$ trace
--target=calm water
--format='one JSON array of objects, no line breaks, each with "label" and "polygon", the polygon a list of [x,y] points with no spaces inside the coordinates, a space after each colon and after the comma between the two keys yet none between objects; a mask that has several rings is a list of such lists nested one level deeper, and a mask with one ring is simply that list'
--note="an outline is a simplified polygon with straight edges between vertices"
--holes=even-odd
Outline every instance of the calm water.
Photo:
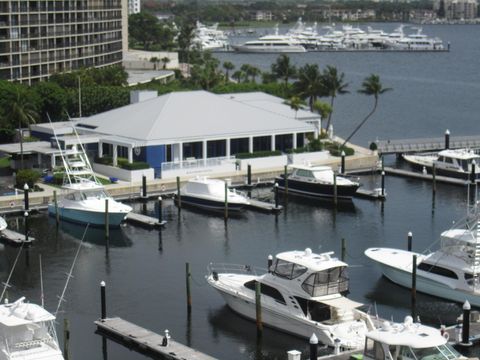
[{"label": "calm water", "polygon": [[[369,304],[376,303],[379,314],[399,321],[409,312],[410,292],[393,284],[382,278],[379,269],[368,262],[362,253],[367,247],[380,245],[405,248],[407,231],[414,233],[414,249],[420,251],[430,247],[436,248],[439,234],[465,213],[466,189],[440,184],[434,200],[429,183],[389,177],[387,183],[388,200],[383,204],[366,200],[355,199],[352,204],[334,211],[328,203],[313,203],[290,200],[285,212],[276,217],[272,215],[250,212],[225,224],[222,218],[184,210],[179,214],[171,202],[166,202],[164,211],[168,224],[162,232],[127,226],[111,233],[110,247],[106,249],[102,230],[90,229],[78,260],[59,322],[58,330],[61,341],[64,315],[71,321],[71,351],[74,359],[141,359],[145,357],[112,342],[108,341],[106,356],[102,352],[102,338],[96,334],[93,322],[100,315],[99,284],[103,279],[107,283],[108,315],[117,315],[158,332],[168,328],[175,339],[221,359],[286,359],[286,350],[295,349],[306,351],[307,341],[267,329],[261,344],[256,341],[255,324],[236,315],[227,308],[219,295],[206,285],[204,278],[208,262],[228,262],[265,266],[267,255],[289,250],[309,247],[316,251],[340,251],[341,237],[347,238],[347,261],[351,266],[351,298]],[[479,84],[479,74],[476,68],[480,50],[478,40],[480,27],[468,26],[425,27],[426,34],[439,36],[453,44],[451,53],[421,54],[316,53],[293,57],[297,63],[317,61],[320,65],[333,64],[345,72],[354,89],[371,72],[379,73],[386,85],[396,89],[383,97],[380,109],[369,125],[359,133],[357,140],[364,143],[373,137],[441,136],[447,127],[455,134],[478,134],[480,129],[477,124]],[[35,302],[40,302],[40,282],[38,255],[42,254],[46,307],[54,311],[84,228],[66,223],[56,233],[54,221],[42,213],[31,219],[37,242],[30,250],[23,252],[12,279],[13,288],[8,293],[12,301],[22,295]],[[460,312],[458,305],[421,294],[418,298],[418,310],[423,321],[434,324],[452,323]],[[358,119],[368,111],[371,99],[352,94],[339,98],[334,120],[339,133],[347,133],[350,122]],[[186,311],[184,270],[186,261],[191,263],[193,278],[192,287],[193,311],[189,320]],[[0,270],[5,281],[18,250],[7,247],[0,251]],[[240,64],[249,61],[258,65],[271,63],[276,56],[265,55],[261,57],[230,54],[229,58]],[[153,214],[157,211],[153,202],[146,205],[136,204],[137,210]],[[379,178],[366,176],[362,181],[369,187],[378,186]],[[15,229],[18,220],[9,217],[10,226]],[[262,195],[269,196],[268,191],[263,190]]]}]

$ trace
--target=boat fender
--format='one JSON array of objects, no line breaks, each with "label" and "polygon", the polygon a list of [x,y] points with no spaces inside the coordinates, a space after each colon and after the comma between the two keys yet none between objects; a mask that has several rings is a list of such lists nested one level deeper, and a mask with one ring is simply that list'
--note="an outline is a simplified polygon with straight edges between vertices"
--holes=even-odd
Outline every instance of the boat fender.
[{"label": "boat fender", "polygon": [[166,189],[165,185],[162,184],[161,187],[161,191],[165,191]]},{"label": "boat fender", "polygon": [[214,272],[213,270],[212,275],[214,281],[218,281],[218,274],[215,270]]}]

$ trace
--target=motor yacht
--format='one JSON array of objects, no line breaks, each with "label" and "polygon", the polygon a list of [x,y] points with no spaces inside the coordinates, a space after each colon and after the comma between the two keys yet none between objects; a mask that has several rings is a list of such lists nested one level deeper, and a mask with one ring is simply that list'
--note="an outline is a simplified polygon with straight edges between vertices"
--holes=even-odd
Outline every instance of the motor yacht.
[{"label": "motor yacht", "polygon": [[227,38],[224,32],[218,29],[218,24],[215,24],[209,27],[197,21],[192,42],[193,47],[198,47],[201,51],[221,49],[228,47],[228,43]]},{"label": "motor yacht", "polygon": [[49,360],[65,360],[59,347],[58,341],[55,329],[55,316],[50,313],[41,306],[31,303],[25,302],[25,298],[23,297],[12,303],[6,302],[0,306],[0,325],[1,329],[0,334],[0,360],[11,360],[15,359],[34,360],[48,359]]},{"label": "motor yacht", "polygon": [[266,35],[261,37],[256,40],[248,41],[243,44],[239,45],[232,45],[233,49],[238,52],[249,53],[301,53],[306,52],[305,47],[288,35],[280,35],[277,26],[274,34]]},{"label": "motor yacht", "polygon": [[0,217],[0,232],[6,229],[8,225],[6,221],[3,217]]},{"label": "motor yacht", "polygon": [[470,179],[472,175],[472,162],[479,165],[474,166],[475,178],[479,178],[480,170],[480,155],[469,149],[448,149],[438,152],[423,153],[411,154],[403,154],[402,156],[404,160],[417,167],[421,168],[425,167],[427,171],[430,171],[435,164],[436,174],[463,179]]},{"label": "motor yacht", "polygon": [[395,48],[401,50],[425,51],[426,50],[443,50],[443,43],[441,39],[437,38],[430,38],[426,35],[422,33],[422,28],[417,28],[417,32],[413,34],[403,37],[396,42]]},{"label": "motor yacht", "polygon": [[469,208],[466,216],[458,222],[450,229],[443,232],[440,237],[440,248],[436,251],[424,254],[404,250],[389,248],[370,248],[365,251],[365,255],[381,266],[383,275],[395,283],[410,288],[412,283],[413,255],[417,255],[416,287],[417,291],[462,303],[468,300],[473,306],[480,306],[480,284],[478,275],[480,270],[480,214],[478,202],[476,200],[474,205]]},{"label": "motor yacht", "polygon": [[62,188],[66,193],[57,201],[57,206],[53,203],[48,204],[48,211],[50,215],[55,216],[58,208],[59,217],[68,221],[96,226],[105,226],[105,222],[106,200],[108,200],[108,222],[110,227],[118,227],[132,209],[130,206],[121,203],[109,196],[104,187],[99,181],[92,170],[89,160],[81,144],[79,145],[73,145],[71,149],[63,150],[61,152],[65,173]]},{"label": "motor yacht", "polygon": [[467,359],[457,352],[448,342],[448,337],[443,335],[438,329],[418,323],[414,323],[411,316],[406,316],[403,323],[397,323],[386,321],[379,327],[374,330],[370,331],[366,334],[363,359],[374,360],[430,359],[441,360],[448,360]]},{"label": "motor yacht", "polygon": [[[223,211],[225,208],[225,201],[227,196],[228,210],[236,212],[240,211],[248,204],[249,200],[245,195],[235,190],[229,189],[226,185],[225,181],[217,179],[212,179],[205,177],[198,177],[189,180],[180,190],[181,196],[181,205],[187,205],[213,211]],[[178,204],[178,198],[175,196],[176,203]]]},{"label": "motor yacht", "polygon": [[[291,174],[287,176],[288,182],[288,192],[304,196],[317,198],[320,197],[334,197],[335,187],[334,173],[331,167],[327,166],[296,166],[289,166],[294,170]],[[336,176],[337,198],[350,199],[356,192],[360,185],[358,182],[349,179],[343,176]],[[275,181],[278,183],[278,189],[285,192],[285,179],[283,175],[276,177]]]},{"label": "motor yacht", "polygon": [[316,254],[308,248],[304,251],[290,251],[277,254],[276,260],[267,271],[243,265],[210,264],[207,279],[208,283],[219,292],[232,310],[250,319],[256,319],[256,284],[260,283],[261,293],[262,322],[266,325],[299,336],[309,338],[314,332],[320,342],[333,347],[337,341],[342,349],[357,349],[363,346],[366,332],[375,328],[373,322],[368,315],[357,309],[362,305],[343,296],[348,293],[349,285],[347,271],[347,264],[334,257],[332,252]]}]

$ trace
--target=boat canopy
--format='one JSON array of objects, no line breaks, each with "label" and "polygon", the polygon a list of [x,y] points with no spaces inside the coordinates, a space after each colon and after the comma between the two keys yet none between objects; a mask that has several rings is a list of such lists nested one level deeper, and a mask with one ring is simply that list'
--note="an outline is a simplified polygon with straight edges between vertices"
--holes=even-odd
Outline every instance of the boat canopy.
[{"label": "boat canopy", "polygon": [[323,270],[310,275],[301,285],[302,289],[312,297],[316,297],[335,294],[340,294],[348,291],[349,285],[349,281],[346,266],[340,266]]},{"label": "boat canopy", "polygon": [[347,267],[347,264],[331,256],[335,253],[329,252],[318,254],[312,253],[311,249],[308,248],[303,251],[292,251],[280,253],[276,255],[277,261],[282,260],[286,262],[295,264],[303,266],[314,272],[321,271],[329,268],[342,266]]},{"label": "boat canopy", "polygon": [[439,152],[438,155],[447,158],[451,158],[461,160],[469,160],[471,163],[471,160],[480,160],[480,155],[475,153],[473,150],[467,149],[447,149]]},{"label": "boat canopy", "polygon": [[9,327],[26,325],[39,322],[55,320],[55,317],[45,309],[38,305],[24,302],[24,298],[22,298],[13,303],[0,305],[0,325]]}]

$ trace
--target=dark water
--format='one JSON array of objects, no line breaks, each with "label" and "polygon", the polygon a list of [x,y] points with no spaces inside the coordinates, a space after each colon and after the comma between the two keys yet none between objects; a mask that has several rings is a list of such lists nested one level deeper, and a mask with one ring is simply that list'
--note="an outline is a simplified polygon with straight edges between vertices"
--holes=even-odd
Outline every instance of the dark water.
[{"label": "dark water", "polygon": [[[100,315],[99,284],[103,279],[107,283],[108,315],[119,316],[158,332],[168,328],[174,339],[221,359],[285,359],[287,350],[296,349],[306,351],[307,345],[305,340],[267,329],[260,344],[256,341],[255,324],[236,315],[226,308],[221,297],[206,285],[204,278],[209,262],[227,262],[265,266],[268,254],[309,247],[316,251],[340,251],[341,237],[347,240],[347,261],[351,266],[351,298],[369,304],[375,304],[380,315],[399,321],[409,312],[410,292],[382,279],[379,269],[368,262],[362,253],[369,246],[388,246],[406,248],[406,233],[411,230],[414,235],[414,250],[421,251],[429,247],[436,248],[439,234],[465,213],[466,189],[439,184],[436,197],[432,197],[430,183],[389,177],[386,183],[388,198],[385,204],[356,198],[350,206],[342,206],[335,212],[329,203],[290,201],[285,212],[276,217],[272,215],[250,212],[225,224],[222,218],[184,210],[179,214],[171,202],[166,201],[164,214],[169,223],[161,233],[131,226],[127,226],[111,233],[110,247],[106,248],[101,229],[89,229],[67,292],[67,300],[59,317],[58,331],[62,342],[63,316],[70,320],[71,350],[74,359],[104,359],[101,337],[95,334],[94,322]],[[447,127],[455,134],[478,134],[478,98],[480,85],[477,67],[480,49],[478,41],[480,26],[436,26],[424,28],[427,34],[439,36],[452,43],[452,51],[448,53],[417,54],[321,53],[308,54],[293,58],[298,63],[317,61],[322,65],[333,64],[343,70],[354,88],[371,72],[379,72],[385,84],[396,89],[383,97],[380,109],[369,125],[359,133],[357,140],[363,142],[376,137],[441,136]],[[60,232],[56,233],[54,221],[42,213],[31,218],[33,231],[38,240],[31,249],[23,252],[12,279],[13,288],[8,291],[11,301],[22,295],[35,302],[40,302],[40,279],[37,255],[42,254],[46,304],[49,310],[54,310],[84,229],[78,225],[63,224]],[[418,311],[423,321],[431,324],[452,323],[461,311],[458,305],[424,295],[418,295]],[[338,132],[345,133],[350,122],[357,120],[368,111],[371,99],[352,94],[339,98],[334,119]],[[144,359],[140,355],[110,341],[107,345],[107,359]],[[0,251],[0,271],[4,282],[17,254],[17,249],[7,247]],[[193,309],[190,319],[186,313],[185,262],[190,262],[193,276],[192,291]],[[258,65],[270,64],[276,56],[231,55],[227,57],[240,64],[248,61]],[[368,177],[362,180],[370,187],[378,186],[380,178]],[[154,202],[147,204],[147,213],[155,213]],[[16,228],[16,218],[9,218],[10,227]],[[136,204],[137,211],[142,211],[143,204]]]}]

